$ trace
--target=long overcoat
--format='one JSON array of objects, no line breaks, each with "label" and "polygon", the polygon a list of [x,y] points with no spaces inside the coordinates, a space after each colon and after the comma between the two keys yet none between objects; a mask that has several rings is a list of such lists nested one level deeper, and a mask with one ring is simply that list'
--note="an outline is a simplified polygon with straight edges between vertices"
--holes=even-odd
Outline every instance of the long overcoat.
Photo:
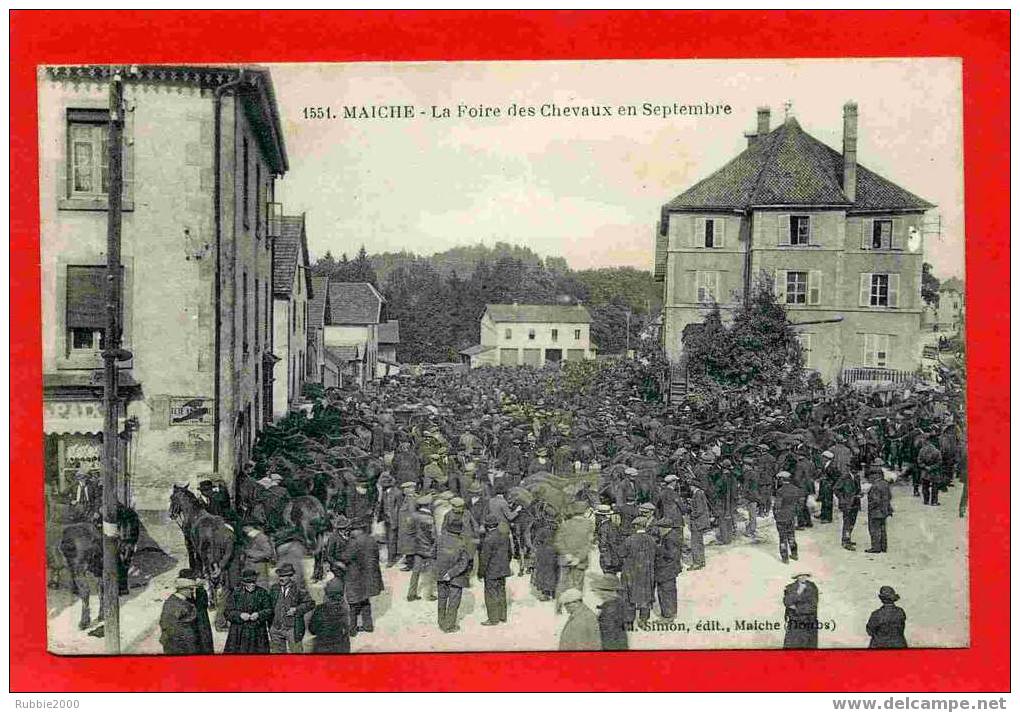
[{"label": "long overcoat", "polygon": [[197,624],[197,613],[195,603],[190,599],[179,596],[175,593],[166,599],[163,605],[160,620],[161,633],[160,638],[164,654],[173,655],[192,655],[201,653],[199,636]]},{"label": "long overcoat", "polygon": [[653,601],[654,595],[656,547],[656,540],[646,532],[638,531],[628,537],[621,543],[620,552],[622,563],[622,574],[621,579],[628,604],[638,608],[649,608]]},{"label": "long overcoat", "polygon": [[346,598],[350,603],[361,603],[382,592],[384,588],[380,565],[379,546],[371,535],[363,531],[351,537],[344,549],[341,558],[346,566],[345,586]]},{"label": "long overcoat", "polygon": [[903,609],[892,603],[884,603],[881,607],[873,611],[866,625],[866,629],[870,637],[870,648],[904,648],[908,647],[905,637],[905,631],[906,615]]},{"label": "long overcoat", "polygon": [[[268,631],[273,611],[273,605],[268,591],[257,586],[250,592],[245,590],[242,584],[228,595],[225,611],[225,617],[230,622],[230,626],[224,652],[241,654],[270,653]],[[258,620],[252,621],[241,620],[241,612],[248,613],[258,613]]]}]

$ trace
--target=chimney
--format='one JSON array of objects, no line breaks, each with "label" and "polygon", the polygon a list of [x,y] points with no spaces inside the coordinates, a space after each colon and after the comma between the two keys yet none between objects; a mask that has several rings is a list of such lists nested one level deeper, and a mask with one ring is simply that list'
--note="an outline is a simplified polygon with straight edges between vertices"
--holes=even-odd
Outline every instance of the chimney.
[{"label": "chimney", "polygon": [[857,172],[857,128],[858,108],[856,102],[847,102],[843,108],[843,179],[842,183],[843,191],[848,199],[852,202],[856,201]]},{"label": "chimney", "polygon": [[744,132],[748,147],[752,146],[759,140],[769,133],[770,127],[770,108],[766,106],[762,106],[757,108],[757,123],[755,132]]}]

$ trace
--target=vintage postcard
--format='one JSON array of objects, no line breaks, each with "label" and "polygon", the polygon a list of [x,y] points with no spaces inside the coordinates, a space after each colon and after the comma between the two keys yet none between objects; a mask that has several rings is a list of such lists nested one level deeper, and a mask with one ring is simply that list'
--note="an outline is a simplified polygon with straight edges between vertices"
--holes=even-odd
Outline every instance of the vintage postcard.
[{"label": "vintage postcard", "polygon": [[372,653],[377,652],[963,647],[970,645],[961,62],[954,59],[459,62],[231,65],[43,65],[38,71],[48,650],[58,654]]}]

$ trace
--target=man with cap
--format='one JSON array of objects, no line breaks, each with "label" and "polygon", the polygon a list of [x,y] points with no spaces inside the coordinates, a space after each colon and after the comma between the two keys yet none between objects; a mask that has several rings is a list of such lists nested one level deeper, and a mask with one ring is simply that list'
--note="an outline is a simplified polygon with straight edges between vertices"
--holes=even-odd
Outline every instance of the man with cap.
[{"label": "man with cap", "polygon": [[334,577],[325,586],[325,600],[315,608],[309,620],[308,629],[315,636],[312,643],[312,652],[318,654],[341,654],[350,652],[350,634],[351,630],[350,611],[345,595],[345,591],[343,579]]},{"label": "man with cap", "polygon": [[371,522],[376,510],[377,492],[370,489],[370,476],[366,471],[358,470],[352,483],[348,483],[344,509],[344,513],[351,522]]},{"label": "man with cap", "polygon": [[791,474],[785,470],[778,473],[779,488],[776,494],[774,508],[775,522],[779,539],[779,548],[781,559],[784,564],[789,563],[790,558],[797,560],[798,556],[797,544],[795,534],[795,523],[797,515],[802,503],[803,495],[802,490],[791,482]]},{"label": "man with cap", "polygon": [[224,653],[244,654],[270,653],[268,629],[272,620],[274,604],[268,591],[256,585],[257,575],[255,569],[244,569],[241,575],[241,584],[228,595],[225,612],[225,616],[230,625]]},{"label": "man with cap", "polygon": [[719,462],[719,466],[715,473],[716,477],[717,527],[717,543],[726,545],[732,541],[735,525],[734,521],[736,480],[731,460],[728,458],[724,458]]},{"label": "man with cap", "polygon": [[388,471],[384,471],[377,482],[380,493],[377,519],[382,522],[384,526],[387,555],[387,568],[394,566],[397,562],[398,557],[399,515],[404,498],[404,492],[396,486],[396,480]]},{"label": "man with cap", "polygon": [[882,604],[879,608],[872,612],[866,625],[867,632],[870,637],[869,648],[908,648],[905,636],[906,615],[904,610],[894,603],[900,598],[893,588],[889,586],[883,586],[879,589],[878,596]]},{"label": "man with cap", "polygon": [[445,486],[448,479],[441,465],[442,453],[436,452],[430,455],[428,464],[424,468],[422,474],[422,491],[426,492],[441,491]]},{"label": "man with cap", "polygon": [[602,651],[628,650],[628,634],[627,606],[620,594],[620,581],[616,576],[604,575],[595,578],[592,582],[592,591],[601,602],[597,606],[597,615]]},{"label": "man with cap", "polygon": [[303,653],[302,641],[305,633],[304,615],[312,610],[315,604],[307,591],[295,579],[295,567],[290,563],[284,563],[275,570],[278,580],[270,589],[269,594],[272,606],[272,620],[269,630],[270,650],[274,653]]},{"label": "man with cap", "polygon": [[371,604],[371,598],[381,593],[384,588],[379,559],[379,548],[378,544],[367,528],[366,523],[354,522],[351,528],[351,535],[341,555],[344,566],[344,582],[347,600],[350,605],[351,622],[349,634],[352,638],[360,631],[371,633],[374,629]]},{"label": "man with cap", "polygon": [[182,569],[178,575],[178,579],[186,579],[194,582],[193,600],[196,610],[196,628],[198,639],[198,653],[203,654],[214,654],[212,631],[208,612],[210,600],[206,589],[192,569]]},{"label": "man with cap", "polygon": [[655,522],[656,538],[656,545],[654,567],[654,577],[656,597],[658,601],[661,618],[672,621],[677,616],[677,577],[682,572],[681,549],[679,526],[671,520],[664,518]]},{"label": "man with cap", "polygon": [[831,523],[833,519],[833,500],[835,484],[839,477],[839,473],[835,466],[834,459],[835,455],[831,450],[827,450],[822,453],[823,463],[819,478],[819,486],[818,495],[821,505],[821,511],[819,519],[820,523]]},{"label": "man with cap", "polygon": [[430,494],[420,495],[416,500],[416,511],[413,518],[414,546],[414,558],[407,597],[408,601],[419,600],[418,590],[420,577],[424,573],[426,596],[427,600],[435,600],[434,588],[435,584],[434,566],[436,555],[436,528],[431,509],[433,498]]},{"label": "man with cap", "polygon": [[475,480],[470,482],[467,486],[464,498],[466,510],[468,511],[475,522],[484,522],[489,509],[484,487],[480,481]]},{"label": "man with cap", "polygon": [[860,503],[862,492],[862,488],[856,472],[848,468],[841,473],[834,487],[834,491],[842,517],[841,536],[841,544],[843,548],[851,551],[855,550],[856,545],[852,540],[853,531],[860,508]]},{"label": "man with cap", "polygon": [[618,523],[614,521],[612,506],[605,504],[598,504],[595,509],[595,531],[599,555],[599,565],[604,574],[615,575],[621,571],[621,564],[618,553],[618,549],[622,539]]},{"label": "man with cap", "polygon": [[705,565],[704,532],[711,528],[711,519],[707,499],[701,483],[697,480],[691,480],[691,487],[692,491],[689,524],[691,535],[691,546],[693,563],[689,570],[703,569]]},{"label": "man with cap", "polygon": [[783,602],[785,609],[786,631],[784,639],[784,648],[818,648],[818,610],[819,594],[817,586],[810,580],[811,575],[807,573],[798,573],[792,577],[795,581],[784,588]]},{"label": "man with cap", "polygon": [[[194,595],[196,584],[195,579],[179,576],[174,583],[174,592],[164,602],[160,618],[160,642],[166,655],[191,655],[212,653],[211,649],[207,651],[202,649],[199,630],[198,614]],[[208,628],[208,618],[206,614],[206,625]]]},{"label": "man with cap", "polygon": [[744,531],[744,535],[750,537],[757,541],[757,516],[761,507],[762,493],[765,488],[759,477],[753,456],[746,455],[741,457],[741,472],[742,484],[741,488],[748,519]]},{"label": "man with cap", "polygon": [[925,438],[917,456],[917,467],[920,472],[921,489],[924,505],[940,506],[938,499],[942,458],[941,451],[936,446],[933,438]]},{"label": "man with cap", "polygon": [[813,528],[812,517],[807,502],[809,496],[815,494],[815,481],[817,469],[809,453],[798,453],[795,467],[792,477],[793,484],[802,491],[801,504],[797,513],[796,529]]},{"label": "man with cap", "polygon": [[891,491],[888,483],[882,476],[871,479],[870,488],[867,493],[868,505],[868,524],[870,539],[870,546],[866,553],[887,553],[887,542],[886,519],[892,514],[891,497]]},{"label": "man with cap", "polygon": [[671,473],[664,478],[664,485],[659,490],[656,505],[656,514],[658,518],[670,520],[676,526],[682,526],[683,514],[683,506],[679,491],[679,476]]},{"label": "man with cap", "polygon": [[448,633],[458,631],[457,616],[462,595],[462,590],[467,584],[472,564],[471,559],[461,537],[462,524],[458,519],[449,522],[447,527],[439,537],[435,565],[435,573],[438,589],[437,622],[441,631]]},{"label": "man with cap", "polygon": [[[459,521],[461,525],[461,537],[473,566],[481,537],[479,524],[467,510],[465,500],[460,497],[453,497],[450,501],[450,510],[443,521],[443,526],[444,531],[454,521]],[[469,573],[467,587],[470,587],[470,571]]]},{"label": "man with cap", "polygon": [[499,522],[495,515],[489,513],[484,520],[485,532],[478,555],[478,578],[484,582],[484,596],[487,618],[481,625],[490,626],[507,622],[507,609],[506,578],[511,576],[510,560],[511,556],[511,547],[509,535],[499,528]]},{"label": "man with cap", "polygon": [[558,604],[568,612],[568,618],[560,634],[559,649],[565,651],[595,651],[602,650],[602,640],[598,620],[593,611],[584,604],[581,591],[575,588],[569,588],[562,592],[558,599]]},{"label": "man with cap", "polygon": [[648,622],[656,584],[654,575],[657,543],[655,539],[647,532],[649,521],[647,512],[642,512],[642,516],[634,521],[635,532],[625,539],[620,546],[620,555],[622,562],[621,580],[627,611],[627,622],[632,624],[637,613],[640,624]]},{"label": "man with cap", "polygon": [[766,443],[759,443],[759,453],[756,459],[756,472],[761,492],[759,514],[765,518],[771,512],[772,498],[775,488],[775,476],[777,471],[776,458],[770,453],[770,446]]},{"label": "man with cap", "polygon": [[230,496],[224,487],[215,482],[207,479],[200,482],[199,487],[200,499],[206,509],[209,513],[223,518],[228,520],[236,519],[231,504]]}]

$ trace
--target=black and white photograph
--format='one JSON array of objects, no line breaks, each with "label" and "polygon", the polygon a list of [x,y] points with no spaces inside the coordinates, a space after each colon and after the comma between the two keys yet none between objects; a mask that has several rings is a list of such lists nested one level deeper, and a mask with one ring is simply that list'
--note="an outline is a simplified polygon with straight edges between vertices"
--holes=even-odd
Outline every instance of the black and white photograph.
[{"label": "black and white photograph", "polygon": [[958,58],[888,59],[379,62],[240,65],[46,65],[37,67],[47,642],[57,655],[350,654],[404,652],[961,648],[970,646],[965,321],[962,73]]}]

